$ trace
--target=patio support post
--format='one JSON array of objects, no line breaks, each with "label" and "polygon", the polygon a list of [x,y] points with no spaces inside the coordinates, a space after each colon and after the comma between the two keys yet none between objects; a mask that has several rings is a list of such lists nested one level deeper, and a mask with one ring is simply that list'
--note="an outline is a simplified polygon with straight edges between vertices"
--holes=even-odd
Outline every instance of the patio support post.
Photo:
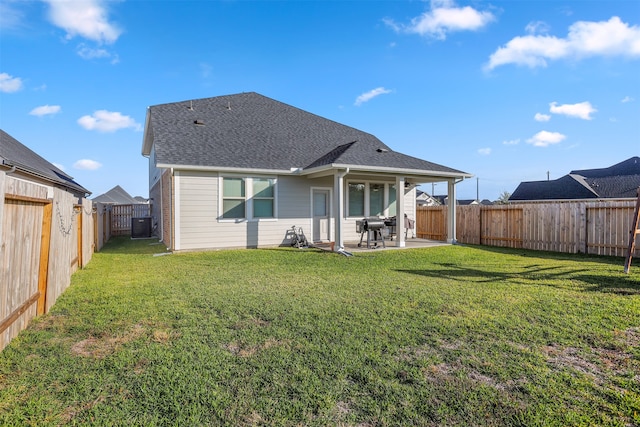
[{"label": "patio support post", "polygon": [[456,201],[455,180],[451,179],[452,180],[448,180],[448,202],[447,235],[447,242],[452,244],[456,244]]},{"label": "patio support post", "polygon": [[404,207],[405,185],[405,176],[397,176],[396,181],[396,246],[402,248],[406,246],[405,240],[404,227],[405,223],[404,218],[405,211]]},{"label": "patio support post", "polygon": [[344,214],[344,177],[349,171],[348,167],[345,171],[337,172],[334,176],[334,206],[335,238],[334,251],[344,250],[343,222],[342,224]]}]

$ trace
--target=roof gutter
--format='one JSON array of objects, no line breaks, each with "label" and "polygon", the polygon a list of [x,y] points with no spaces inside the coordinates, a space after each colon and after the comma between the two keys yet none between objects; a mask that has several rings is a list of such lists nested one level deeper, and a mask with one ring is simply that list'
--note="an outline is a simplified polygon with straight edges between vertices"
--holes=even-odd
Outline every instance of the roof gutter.
[{"label": "roof gutter", "polygon": [[188,171],[214,171],[230,173],[249,173],[272,174],[286,174],[290,175],[299,173],[299,169],[294,168],[286,170],[270,169],[248,168],[221,167],[215,166],[182,165],[159,163],[155,166],[158,168],[163,168]]},{"label": "roof gutter", "polygon": [[400,173],[404,175],[408,175],[431,176],[447,178],[459,178],[463,179],[473,177],[473,175],[463,172],[452,172],[434,171],[411,169],[407,169],[401,170],[397,168],[387,167],[370,167],[358,165],[340,164],[331,164],[328,165],[300,171],[300,175],[309,175],[315,173],[337,169],[350,169],[352,173],[357,171],[366,172],[388,173],[396,175]]},{"label": "roof gutter", "polygon": [[10,174],[16,171],[16,165],[14,164],[11,165],[8,163],[3,159],[2,162],[2,166],[9,168],[9,170],[4,173],[9,174]]},{"label": "roof gutter", "polygon": [[[49,177],[42,174],[26,166],[20,165],[14,163],[10,164],[3,159],[1,164],[6,167],[10,168],[6,173],[8,174],[16,172],[18,169],[24,173],[45,181],[49,183],[54,186],[65,188],[79,194],[81,193],[87,195],[82,197],[87,197],[92,194],[91,192],[78,184],[77,183],[78,187],[66,185],[62,182],[60,182],[53,180]],[[74,177],[69,177],[72,179]]]}]

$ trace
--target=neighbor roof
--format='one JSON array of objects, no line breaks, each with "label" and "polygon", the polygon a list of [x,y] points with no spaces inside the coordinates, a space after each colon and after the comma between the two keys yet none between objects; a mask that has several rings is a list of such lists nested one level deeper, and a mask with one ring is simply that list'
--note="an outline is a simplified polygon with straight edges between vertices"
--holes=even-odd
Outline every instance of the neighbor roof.
[{"label": "neighbor roof", "polygon": [[338,167],[357,167],[374,169],[430,172],[446,176],[472,176],[464,172],[393,151],[373,135],[302,110],[253,92],[158,105],[149,107],[142,151],[143,155],[150,155],[152,146],[155,145],[155,163],[161,167],[191,167],[289,172],[293,170],[303,173]]},{"label": "neighbor roof", "polygon": [[74,181],[73,178],[28,148],[0,128],[0,164],[9,167],[14,167],[22,172],[63,187],[82,197],[92,193]]},{"label": "neighbor roof", "polygon": [[599,198],[627,198],[636,197],[638,187],[640,187],[640,157],[635,156],[607,168],[579,170],[574,170],[569,174],[555,180],[523,182],[519,185],[509,199],[511,201],[536,200],[588,199]]},{"label": "neighbor roof", "polygon": [[133,197],[120,186],[118,185],[105,193],[95,197],[91,201],[107,204],[120,204],[124,205],[133,204],[138,204],[143,202]]}]

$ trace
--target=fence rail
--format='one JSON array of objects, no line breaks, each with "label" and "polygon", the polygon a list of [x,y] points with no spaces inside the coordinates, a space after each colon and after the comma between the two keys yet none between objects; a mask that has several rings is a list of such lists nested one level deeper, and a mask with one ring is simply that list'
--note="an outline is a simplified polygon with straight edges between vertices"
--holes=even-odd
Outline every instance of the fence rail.
[{"label": "fence rail", "polygon": [[[462,243],[540,250],[568,253],[582,253],[615,256],[625,256],[629,240],[635,203],[634,199],[616,200],[539,202],[486,206],[478,205],[456,206],[456,240]],[[438,240],[445,240],[447,227],[447,206],[425,207],[417,208],[416,227],[417,237]],[[634,256],[639,256],[640,250],[636,249]]]}]

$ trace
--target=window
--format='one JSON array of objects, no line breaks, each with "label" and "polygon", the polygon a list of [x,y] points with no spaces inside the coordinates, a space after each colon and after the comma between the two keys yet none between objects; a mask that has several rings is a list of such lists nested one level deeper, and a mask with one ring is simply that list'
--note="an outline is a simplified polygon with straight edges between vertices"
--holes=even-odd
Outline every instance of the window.
[{"label": "window", "polygon": [[245,218],[246,214],[245,201],[245,178],[231,178],[225,177],[223,180],[223,213],[222,218],[231,219]]},{"label": "window", "polygon": [[348,216],[364,216],[365,212],[364,211],[365,202],[364,204],[365,194],[365,183],[349,183],[348,186]]},{"label": "window", "polygon": [[369,216],[384,216],[384,196],[385,184],[373,184],[373,183],[369,185]]},{"label": "window", "polygon": [[222,212],[221,219],[247,219],[251,220],[255,219],[272,218],[276,217],[275,189],[277,180],[273,178],[243,177],[222,177]]},{"label": "window", "polygon": [[275,194],[274,190],[275,184],[275,180],[270,178],[253,178],[253,218],[274,218],[274,208]]},{"label": "window", "polygon": [[396,216],[396,201],[397,199],[396,186],[395,184],[391,185],[390,183],[389,187],[388,196],[388,216],[391,217]]},{"label": "window", "polygon": [[395,184],[387,183],[349,182],[347,190],[347,216],[352,217],[366,217],[371,216],[390,217],[396,215],[396,189]]}]

